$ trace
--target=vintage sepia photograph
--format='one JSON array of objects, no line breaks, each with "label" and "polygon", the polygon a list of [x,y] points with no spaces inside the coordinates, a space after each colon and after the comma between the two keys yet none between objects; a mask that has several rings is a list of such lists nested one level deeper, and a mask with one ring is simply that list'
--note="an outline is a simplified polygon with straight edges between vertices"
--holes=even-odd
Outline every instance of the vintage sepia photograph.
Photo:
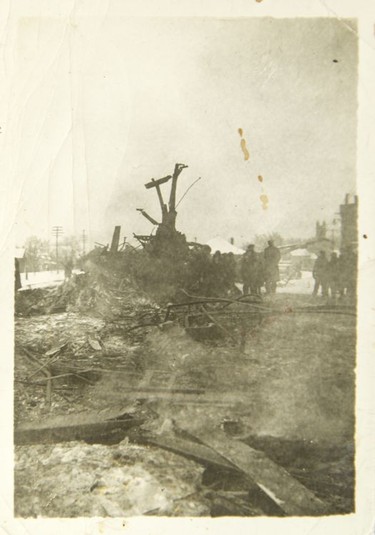
[{"label": "vintage sepia photograph", "polygon": [[144,517],[318,517],[356,513],[355,428],[357,316],[358,212],[361,201],[357,186],[358,31],[355,18],[189,17],[78,17],[67,20],[36,16],[19,18],[13,54],[19,67],[18,93],[13,97],[20,110],[16,127],[20,137],[14,160],[17,194],[14,261],[14,510],[15,518]]}]

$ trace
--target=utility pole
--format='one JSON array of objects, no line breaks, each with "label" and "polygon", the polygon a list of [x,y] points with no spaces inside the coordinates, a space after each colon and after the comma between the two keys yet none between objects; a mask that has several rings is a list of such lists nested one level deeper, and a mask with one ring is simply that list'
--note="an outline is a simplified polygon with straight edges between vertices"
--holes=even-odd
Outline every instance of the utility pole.
[{"label": "utility pole", "polygon": [[82,254],[85,255],[86,251],[85,247],[86,243],[86,236],[85,229],[83,229],[82,234]]},{"label": "utility pole", "polygon": [[63,233],[63,229],[62,226],[53,226],[52,229],[53,234],[55,237],[55,243],[56,261],[56,265],[57,273],[59,272],[58,265],[58,242],[59,236]]}]

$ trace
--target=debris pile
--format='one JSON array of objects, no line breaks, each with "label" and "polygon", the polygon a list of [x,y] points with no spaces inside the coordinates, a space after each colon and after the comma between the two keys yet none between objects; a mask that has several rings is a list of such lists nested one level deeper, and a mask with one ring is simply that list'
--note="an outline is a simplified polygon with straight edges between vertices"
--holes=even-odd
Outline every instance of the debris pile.
[{"label": "debris pile", "polygon": [[[355,308],[344,303],[312,304],[306,295],[242,295],[235,284],[238,266],[234,257],[188,241],[176,228],[176,181],[186,165],[177,163],[172,174],[144,185],[156,191],[162,211],[160,224],[140,208],[141,214],[158,227],[154,236],[136,236],[143,249],[120,244],[120,227],[116,226],[110,247],[95,248],[82,261],[82,273],[70,276],[57,288],[17,291],[15,306],[15,374],[16,514],[22,516],[127,516],[131,515],[190,516],[315,516],[352,512],[354,507],[353,431],[354,419]],[[164,202],[160,185],[172,181],[168,206]]]},{"label": "debris pile", "polygon": [[110,259],[103,257],[96,261],[88,260],[85,264],[85,272],[73,276],[58,286],[51,288],[25,290],[16,294],[15,311],[17,315],[24,316],[43,314],[53,314],[65,312],[73,312],[88,313],[102,317],[108,321],[115,318],[123,316],[130,311],[136,314],[138,310],[156,308],[156,304],[138,286],[125,267],[119,270],[118,265],[123,258],[121,255],[120,258]]},{"label": "debris pile", "polygon": [[16,303],[15,383],[15,419],[27,416],[38,419],[40,411],[63,410],[70,412],[71,408],[81,405],[83,387],[95,383],[105,371],[112,371],[125,366],[128,372],[139,369],[141,361],[137,349],[146,334],[143,329],[133,329],[140,324],[158,324],[161,320],[161,311],[158,305],[136,286],[123,269],[116,269],[121,258],[111,262],[105,258],[98,262],[89,261],[86,266],[89,271],[72,277],[56,288],[26,290],[17,294]]},{"label": "debris pile", "polygon": [[[71,466],[48,462],[52,448],[55,456],[64,455],[72,448],[85,458],[89,450],[83,441],[100,446],[105,452],[121,450],[125,436],[142,454],[133,465],[146,476],[149,462],[162,449],[189,459],[197,476],[192,486],[182,493],[184,477],[178,471],[170,477],[181,480],[181,492],[175,491],[175,499],[185,496],[177,508],[170,501],[142,506],[141,514],[211,516],[229,515],[242,516],[337,513],[351,511],[353,506],[353,453],[349,412],[353,401],[346,394],[353,380],[352,361],[345,354],[354,324],[353,317],[343,315],[334,323],[327,323],[327,315],[285,314],[275,323],[267,322],[248,336],[244,349],[230,340],[221,346],[215,341],[194,341],[171,312],[171,318],[157,326],[125,330],[125,321],[134,326],[148,320],[140,315],[107,321],[74,312],[17,319],[16,380],[22,380],[22,389],[16,390],[16,450],[24,467],[25,450],[39,452],[43,463],[39,469],[32,464],[25,473],[30,480],[28,489],[38,484],[34,501],[29,500],[21,477],[16,478],[19,514],[77,516],[59,483],[70,477]],[[98,465],[94,474],[84,461],[75,476],[87,486],[70,489],[70,498],[75,496],[85,512],[89,504],[99,508],[96,498],[103,491],[105,510],[99,514],[111,516],[117,510],[123,515],[134,514],[135,503],[123,503],[117,493],[116,479],[111,486],[105,466]],[[123,458],[117,472],[120,481],[127,481],[130,489],[137,477]],[[43,493],[49,486],[64,497],[50,508],[43,501]],[[312,335],[320,333],[319,342],[300,353],[302,333]],[[332,361],[325,358],[326,343],[334,336],[337,352],[331,351]],[[330,386],[329,392],[315,391],[323,375]],[[343,411],[347,418],[338,420],[335,411]],[[166,467],[156,464],[162,472],[156,478],[159,482]],[[76,413],[81,411],[81,422],[76,421]],[[344,373],[337,377],[337,365]],[[61,445],[47,446],[51,440]]]}]

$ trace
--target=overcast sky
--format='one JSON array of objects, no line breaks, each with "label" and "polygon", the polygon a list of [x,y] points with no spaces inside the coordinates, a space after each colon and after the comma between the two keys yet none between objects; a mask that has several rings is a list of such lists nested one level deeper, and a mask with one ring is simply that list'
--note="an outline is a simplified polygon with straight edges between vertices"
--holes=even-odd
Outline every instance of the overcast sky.
[{"label": "overcast sky", "polygon": [[[52,225],[62,225],[66,234],[80,234],[84,228],[92,241],[109,242],[115,225],[121,225],[123,235],[150,233],[152,227],[135,209],[144,208],[156,219],[161,218],[156,193],[143,187],[145,182],[172,173],[175,162],[188,164],[179,179],[177,199],[195,179],[201,177],[178,208],[177,227],[190,238],[205,241],[217,235],[227,238],[233,236],[238,244],[251,241],[255,234],[276,231],[284,235],[305,237],[313,234],[316,219],[331,221],[346,193],[355,191],[356,171],[357,41],[349,26],[334,19],[136,19],[86,19],[67,25],[59,20],[22,19],[18,32],[18,47],[15,53],[18,69],[12,106],[17,110],[18,123],[12,125],[19,145],[13,163],[18,202],[16,239],[19,244],[31,233],[50,238]],[[251,157],[246,162],[240,144],[239,127],[242,131]],[[268,209],[263,208],[260,195],[268,195]]]}]

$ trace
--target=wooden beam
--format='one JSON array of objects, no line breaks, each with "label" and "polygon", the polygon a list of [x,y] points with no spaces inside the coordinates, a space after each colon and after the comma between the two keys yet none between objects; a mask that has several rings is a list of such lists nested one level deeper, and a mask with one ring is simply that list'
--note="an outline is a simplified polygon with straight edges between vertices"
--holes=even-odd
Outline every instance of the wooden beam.
[{"label": "wooden beam", "polygon": [[171,437],[162,435],[143,435],[135,437],[137,442],[144,443],[157,446],[161,448],[184,456],[204,464],[212,464],[223,469],[236,470],[235,466],[210,448],[204,445],[187,440],[182,439],[175,436]]},{"label": "wooden beam", "polygon": [[78,418],[74,418],[73,415],[58,417],[42,422],[28,422],[18,424],[14,431],[14,441],[15,445],[56,443],[79,440],[88,440],[90,442],[108,437],[113,433],[124,431],[141,424],[144,420],[139,419],[127,414],[120,414],[116,417],[110,419],[101,418],[97,413],[95,418],[83,415]]},{"label": "wooden beam", "polygon": [[187,165],[183,164],[176,163],[175,166],[173,175],[172,179],[172,183],[169,202],[169,211],[170,213],[175,212],[176,204],[176,197],[177,181],[179,176],[183,169],[188,167]]},{"label": "wooden beam", "polygon": [[248,476],[288,515],[303,516],[320,516],[327,513],[327,508],[323,502],[315,496],[315,494],[295,479],[283,468],[272,461],[262,452],[254,449],[243,443],[230,438],[221,430],[211,429],[193,433],[206,446],[210,447]]},{"label": "wooden beam", "polygon": [[167,206],[164,202],[162,195],[161,190],[159,185],[156,185],[156,189],[160,205],[161,206],[162,216],[164,218],[167,213]]},{"label": "wooden beam", "polygon": [[[159,386],[152,386],[146,385],[143,387],[138,385],[134,388],[130,386],[124,386],[120,399],[122,404],[126,403],[127,406],[133,402],[138,400],[142,400],[146,402],[154,402],[166,400],[173,404],[180,405],[201,405],[227,407],[231,407],[241,405],[248,405],[250,401],[247,392],[238,393],[234,392],[224,392],[220,394],[214,391],[199,390],[199,388],[193,389],[175,386],[171,388],[166,388],[165,385]],[[84,413],[81,417],[81,424],[88,421],[88,413]],[[121,374],[128,375],[129,371],[120,369],[116,371]],[[97,421],[97,416],[89,421]],[[138,374],[130,374],[134,377]],[[75,420],[71,414],[71,420]],[[47,381],[45,377],[43,384]],[[26,425],[25,421],[22,425]],[[98,369],[97,371],[103,371]]]},{"label": "wooden beam", "polygon": [[158,222],[148,214],[142,209],[137,209],[137,211],[141,212],[142,215],[154,225],[159,225],[160,223]]},{"label": "wooden beam", "polygon": [[[193,460],[207,467],[212,466],[214,470],[220,474],[220,471],[236,473],[241,477],[245,477],[249,495],[249,503],[265,514],[275,516],[283,516],[284,512],[255,482],[224,457],[211,448],[203,444],[175,436],[159,435],[142,435],[130,433],[129,438],[131,441],[148,444],[159,447]],[[241,515],[250,513],[248,508],[245,512],[243,509]]]},{"label": "wooden beam", "polygon": [[119,243],[120,237],[121,226],[115,226],[112,238],[112,240],[110,248],[110,252],[112,253],[116,253],[118,250]]},{"label": "wooden beam", "polygon": [[151,181],[145,184],[145,188],[148,189],[150,189],[154,187],[159,186],[169,181],[172,177],[173,176],[169,175],[160,179],[154,180],[156,179],[151,179]]},{"label": "wooden beam", "polygon": [[191,393],[181,393],[177,388],[175,392],[168,390],[163,391],[158,388],[156,391],[139,389],[133,392],[131,391],[124,391],[121,397],[123,402],[127,402],[133,400],[143,400],[147,402],[162,401],[166,400],[175,405],[203,405],[229,407],[243,403],[248,405],[249,401],[246,397],[246,394],[231,393],[227,394],[225,393],[219,396],[217,393],[204,393],[204,394],[189,392]]}]

